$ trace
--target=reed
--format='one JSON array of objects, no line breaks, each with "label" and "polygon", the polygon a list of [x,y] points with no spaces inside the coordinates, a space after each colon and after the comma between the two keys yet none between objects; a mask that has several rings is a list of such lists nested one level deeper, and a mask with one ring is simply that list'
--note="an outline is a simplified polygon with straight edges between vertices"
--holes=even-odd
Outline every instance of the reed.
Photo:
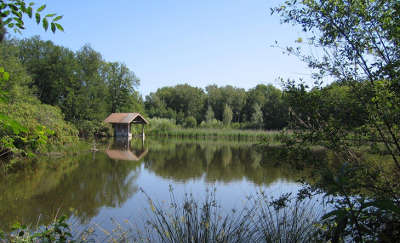
[{"label": "reed", "polygon": [[313,201],[287,197],[286,195],[276,200],[269,198],[262,192],[252,197],[247,197],[243,206],[240,210],[228,210],[218,203],[214,189],[207,190],[203,200],[197,200],[193,194],[187,194],[181,199],[176,198],[171,187],[169,203],[156,202],[142,190],[149,204],[146,217],[133,222],[127,220],[119,221],[113,218],[111,220],[115,228],[108,230],[97,224],[91,225],[84,229],[67,223],[66,216],[55,219],[52,225],[29,228],[22,226],[16,227],[13,233],[6,236],[0,234],[0,242],[130,242],[251,242],[320,242],[319,229],[321,214],[314,206]]},{"label": "reed", "polygon": [[187,138],[200,139],[207,139],[214,138],[219,139],[242,140],[253,140],[262,141],[266,140],[270,142],[278,142],[279,131],[250,130],[229,129],[229,128],[220,129],[204,128],[176,128],[169,130],[152,130],[149,135],[157,136],[162,137]]},{"label": "reed", "polygon": [[115,228],[105,240],[117,242],[212,242],[320,242],[319,228],[315,226],[320,224],[320,215],[311,200],[300,200],[296,198],[285,198],[284,203],[281,198],[274,200],[261,193],[253,197],[247,197],[244,206],[239,210],[226,210],[218,203],[215,197],[215,190],[207,190],[204,200],[198,200],[191,194],[185,194],[184,199],[176,199],[171,189],[170,204],[156,202],[142,190],[149,203],[149,208],[146,221],[139,225],[144,225],[144,229],[138,231],[137,224],[127,221],[125,226],[118,222]]}]

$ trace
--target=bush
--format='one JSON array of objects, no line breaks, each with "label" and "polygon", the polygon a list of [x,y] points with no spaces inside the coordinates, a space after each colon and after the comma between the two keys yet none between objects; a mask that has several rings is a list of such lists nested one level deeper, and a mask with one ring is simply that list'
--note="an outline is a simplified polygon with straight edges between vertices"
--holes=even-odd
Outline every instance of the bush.
[{"label": "bush", "polygon": [[203,128],[223,128],[224,126],[224,124],[220,121],[216,119],[213,119],[209,122],[201,122],[200,127]]},{"label": "bush", "polygon": [[2,138],[0,142],[0,147],[3,153],[7,153],[11,152],[15,154],[29,155],[33,152],[39,152],[48,150],[52,146],[61,146],[70,143],[76,142],[78,133],[75,127],[71,124],[63,120],[64,117],[59,108],[37,102],[30,104],[17,102],[19,103],[9,103],[11,104],[0,103],[0,113],[6,115],[8,120],[2,120],[2,125],[0,128],[0,134]]},{"label": "bush", "polygon": [[93,136],[98,137],[111,137],[112,133],[111,126],[101,121],[95,121],[83,120],[78,123],[77,126],[79,132],[79,136],[82,137],[89,137]]},{"label": "bush", "polygon": [[161,133],[175,129],[177,127],[174,120],[165,118],[153,118],[148,122],[150,123],[148,127],[148,133],[153,134],[151,133],[156,133],[156,134],[161,132]]},{"label": "bush", "polygon": [[188,128],[195,128],[197,125],[197,120],[194,118],[196,117],[190,116],[186,118],[185,121],[185,127]]}]

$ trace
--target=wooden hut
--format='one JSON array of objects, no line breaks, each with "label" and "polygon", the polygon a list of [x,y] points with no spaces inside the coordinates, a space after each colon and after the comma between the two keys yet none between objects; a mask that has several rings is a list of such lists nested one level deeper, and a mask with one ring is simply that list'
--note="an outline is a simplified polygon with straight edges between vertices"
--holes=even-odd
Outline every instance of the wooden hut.
[{"label": "wooden hut", "polygon": [[112,124],[114,131],[114,136],[117,137],[132,137],[131,130],[131,124],[142,124],[142,137],[144,138],[145,134],[144,133],[144,125],[149,124],[149,123],[141,114],[137,113],[111,113],[103,122],[108,123]]}]

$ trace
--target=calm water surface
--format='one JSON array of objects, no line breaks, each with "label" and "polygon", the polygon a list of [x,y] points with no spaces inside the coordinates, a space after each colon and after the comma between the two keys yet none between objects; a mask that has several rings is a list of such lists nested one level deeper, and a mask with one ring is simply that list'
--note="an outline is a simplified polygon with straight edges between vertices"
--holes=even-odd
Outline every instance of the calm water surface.
[{"label": "calm water surface", "polygon": [[216,188],[216,197],[226,210],[244,207],[245,197],[261,190],[274,197],[286,192],[296,192],[300,186],[296,181],[308,173],[307,169],[297,170],[288,165],[282,164],[270,149],[247,143],[237,142],[155,140],[149,139],[144,142],[133,140],[129,143],[119,142],[108,142],[103,145],[98,145],[99,152],[85,152],[72,157],[48,158],[38,163],[34,171],[22,172],[4,177],[0,177],[0,228],[6,230],[17,221],[29,225],[48,223],[56,215],[67,215],[69,219],[82,227],[95,223],[108,230],[114,227],[111,218],[123,222],[127,220],[135,222],[146,217],[145,208],[149,205],[140,189],[141,188],[156,201],[161,202],[170,200],[170,187],[172,187],[176,198],[183,198],[185,193],[192,193],[196,198],[203,199],[207,189]]}]

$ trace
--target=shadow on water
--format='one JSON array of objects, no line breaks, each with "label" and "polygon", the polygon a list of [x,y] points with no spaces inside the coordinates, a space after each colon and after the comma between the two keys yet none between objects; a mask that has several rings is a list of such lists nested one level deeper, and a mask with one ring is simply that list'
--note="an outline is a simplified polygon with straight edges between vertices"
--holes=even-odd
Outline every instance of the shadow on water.
[{"label": "shadow on water", "polygon": [[[47,157],[41,158],[35,169],[0,177],[0,229],[9,230],[12,224],[17,221],[29,225],[36,225],[40,214],[40,224],[48,224],[56,214],[61,215],[74,216],[83,224],[89,222],[93,217],[98,216],[104,207],[114,208],[121,207],[138,192],[138,177],[158,178],[160,183],[171,184],[192,181],[199,184],[219,182],[225,183],[247,181],[257,186],[266,188],[274,182],[281,181],[294,182],[309,173],[312,169],[306,166],[299,169],[288,163],[281,162],[281,148],[266,148],[250,144],[209,141],[201,142],[191,141],[187,142],[168,140],[164,141],[133,139],[109,141],[99,145],[99,151],[92,153],[88,151],[75,156],[54,159]],[[144,170],[152,173],[142,173]]]}]

